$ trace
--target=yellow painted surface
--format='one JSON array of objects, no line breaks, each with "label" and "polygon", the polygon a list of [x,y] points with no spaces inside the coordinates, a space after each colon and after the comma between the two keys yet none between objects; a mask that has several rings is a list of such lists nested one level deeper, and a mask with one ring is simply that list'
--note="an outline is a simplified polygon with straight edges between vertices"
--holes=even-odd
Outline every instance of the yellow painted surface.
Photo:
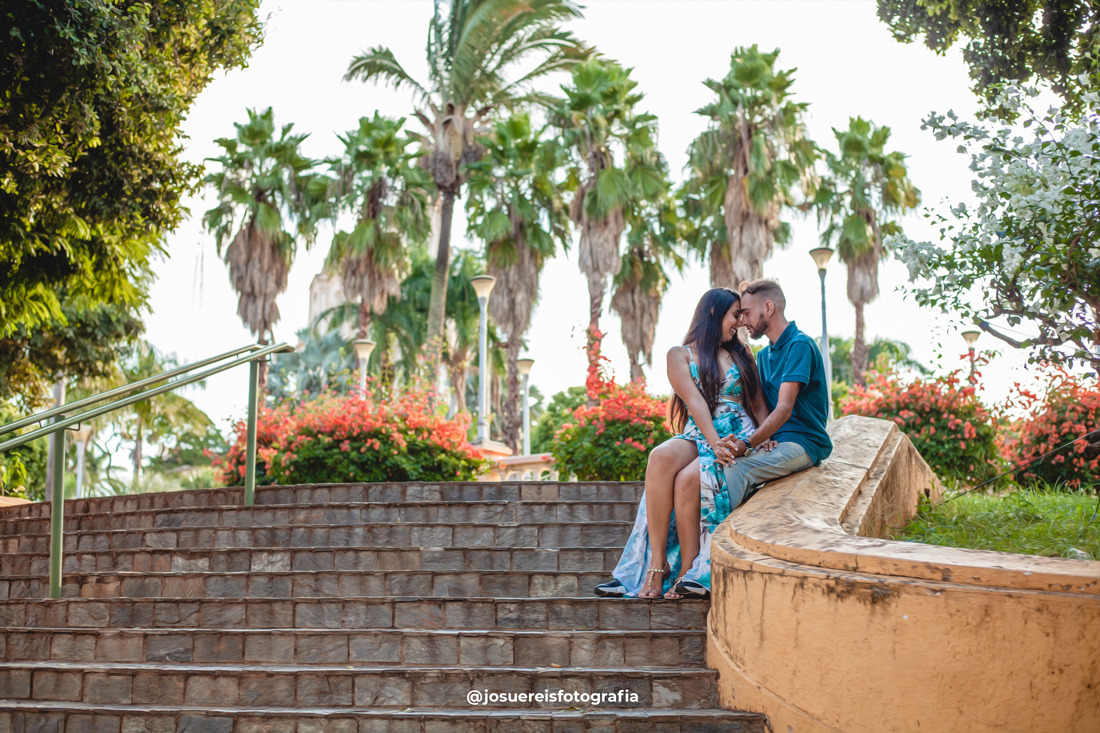
[{"label": "yellow painted surface", "polygon": [[849,416],[829,426],[837,449],[825,465],[773,484],[731,515],[715,535],[712,547],[712,607],[708,621],[708,665],[720,671],[719,698],[725,707],[766,713],[776,733],[915,731],[1066,731],[1088,733],[1100,732],[1100,563],[928,546],[879,539],[912,516],[920,492],[937,498],[940,484],[907,439],[889,422]]}]

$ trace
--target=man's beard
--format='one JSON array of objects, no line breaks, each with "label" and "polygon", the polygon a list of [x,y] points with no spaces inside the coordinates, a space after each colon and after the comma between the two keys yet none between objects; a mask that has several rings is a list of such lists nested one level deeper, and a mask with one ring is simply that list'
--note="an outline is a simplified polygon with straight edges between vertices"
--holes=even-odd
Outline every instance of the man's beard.
[{"label": "man's beard", "polygon": [[756,324],[747,325],[750,336],[755,339],[762,337],[767,331],[771,324],[763,317],[761,317]]}]

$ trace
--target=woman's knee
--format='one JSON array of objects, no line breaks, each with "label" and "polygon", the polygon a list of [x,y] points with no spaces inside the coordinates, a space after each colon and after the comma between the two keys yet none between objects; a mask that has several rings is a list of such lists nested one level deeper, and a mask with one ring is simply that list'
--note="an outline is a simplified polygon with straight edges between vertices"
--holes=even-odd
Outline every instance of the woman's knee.
[{"label": "woman's knee", "polygon": [[671,439],[654,448],[649,455],[647,466],[647,472],[672,473],[678,472],[693,461],[698,455],[696,447],[687,441],[678,439]]},{"label": "woman's knee", "polygon": [[698,469],[692,471],[689,466],[678,473],[674,482],[674,491],[675,501],[677,505],[688,506],[699,502],[700,481]]}]

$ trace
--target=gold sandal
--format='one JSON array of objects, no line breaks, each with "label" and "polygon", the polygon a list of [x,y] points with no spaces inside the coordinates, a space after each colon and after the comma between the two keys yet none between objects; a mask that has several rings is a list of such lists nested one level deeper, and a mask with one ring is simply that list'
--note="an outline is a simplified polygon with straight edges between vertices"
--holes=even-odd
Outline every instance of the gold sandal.
[{"label": "gold sandal", "polygon": [[656,595],[644,595],[645,591],[645,585],[639,593],[639,598],[658,599],[663,597],[663,587],[664,581],[671,575],[671,568],[666,561],[665,568],[651,568],[647,569],[646,574],[647,584],[651,579],[651,575],[661,573],[661,583],[656,591],[649,591],[652,593],[656,592]]}]

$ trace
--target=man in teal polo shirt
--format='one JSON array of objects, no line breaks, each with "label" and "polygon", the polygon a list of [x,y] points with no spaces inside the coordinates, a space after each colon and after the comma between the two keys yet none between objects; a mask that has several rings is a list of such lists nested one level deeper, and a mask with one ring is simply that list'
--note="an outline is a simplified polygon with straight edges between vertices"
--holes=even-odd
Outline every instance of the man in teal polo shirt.
[{"label": "man in teal polo shirt", "polygon": [[[829,414],[829,399],[823,360],[816,342],[784,317],[785,298],[779,284],[770,280],[759,280],[741,285],[742,322],[752,338],[768,337],[769,343],[757,354],[757,364],[765,397],[770,414],[747,441],[730,436],[720,441],[735,455],[735,461],[724,469],[731,507],[736,507],[750,495],[753,486],[803,470],[819,463],[831,453],[832,445],[825,429]],[[755,448],[769,440],[775,440],[779,445],[771,451],[754,452]]]}]

